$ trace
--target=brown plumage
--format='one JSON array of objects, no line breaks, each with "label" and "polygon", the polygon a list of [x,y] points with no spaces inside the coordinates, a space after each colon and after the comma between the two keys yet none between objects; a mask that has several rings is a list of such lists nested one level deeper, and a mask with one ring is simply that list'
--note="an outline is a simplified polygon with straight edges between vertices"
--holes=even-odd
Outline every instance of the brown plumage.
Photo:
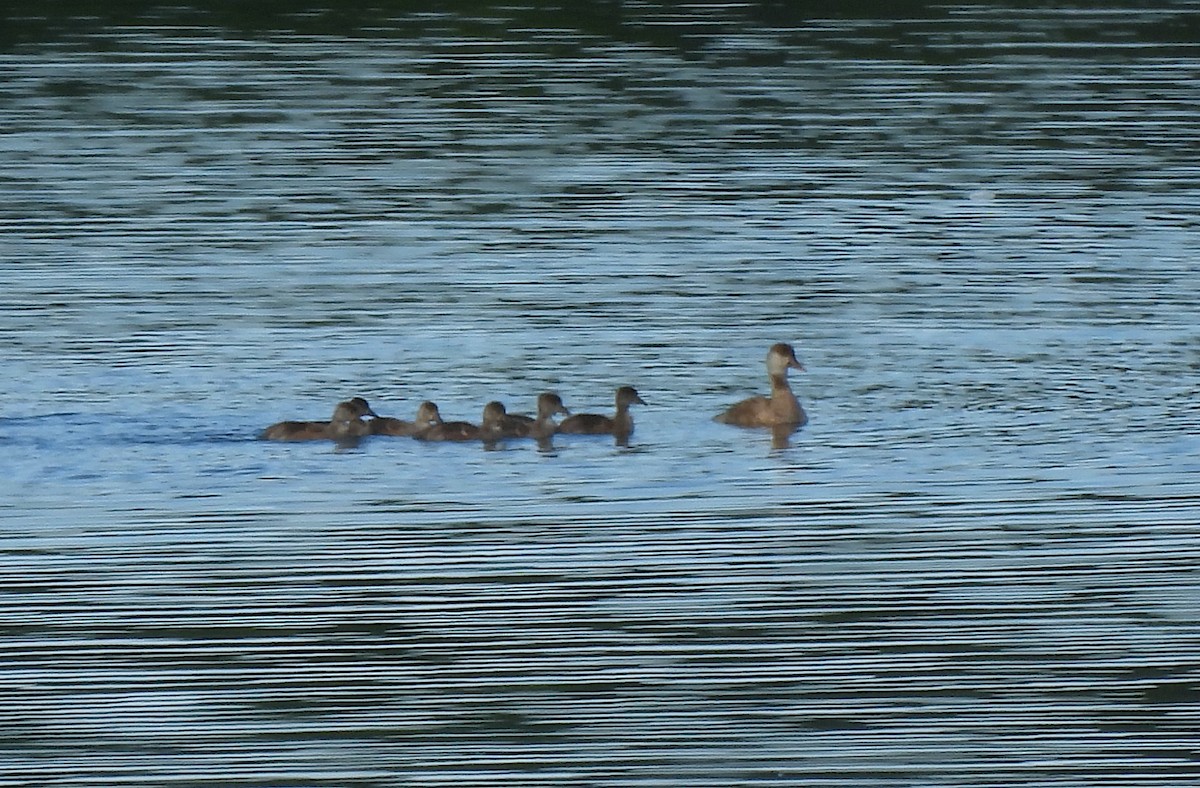
[{"label": "brown plumage", "polygon": [[787,378],[788,369],[804,370],[797,359],[792,346],[785,343],[777,343],[771,347],[767,355],[766,364],[771,387],[770,397],[756,396],[739,402],[713,418],[718,422],[744,427],[781,427],[792,426],[797,428],[806,422],[806,414],[791,390]]},{"label": "brown plumage", "polygon": [[358,397],[337,404],[330,421],[285,421],[269,426],[259,436],[262,440],[285,441],[342,440],[357,438],[370,434],[371,430],[370,424],[362,420],[364,416],[376,416],[364,398]]},{"label": "brown plumage", "polygon": [[479,426],[463,421],[456,421],[446,422],[442,420],[436,404],[428,401],[431,410],[429,417],[430,423],[428,427],[413,434],[414,438],[424,441],[453,441],[457,442],[477,440],[481,439],[481,431]]},{"label": "brown plumage", "polygon": [[537,418],[530,423],[526,422],[524,428],[524,434],[538,440],[544,440],[550,438],[557,430],[557,425],[554,420],[556,414],[570,415],[570,411],[565,406],[560,396],[553,392],[544,392],[537,397]]},{"label": "brown plumage", "polygon": [[[507,413],[505,405],[498,401],[492,401],[485,405],[482,416],[481,429],[484,440],[494,441],[506,438],[521,437],[522,432],[525,428],[527,418]],[[528,423],[532,423],[531,419]]]},{"label": "brown plumage", "polygon": [[646,404],[640,397],[636,389],[630,386],[624,386],[616,389],[615,402],[615,413],[613,417],[596,414],[574,414],[563,420],[558,427],[558,433],[575,434],[610,434],[627,438],[633,432],[633,420],[629,410],[631,404]]},{"label": "brown plumage", "polygon": [[[504,437],[531,437],[537,439],[544,439],[553,435],[558,430],[553,418],[557,414],[570,414],[569,410],[564,405],[559,395],[553,392],[544,392],[537,397],[537,418],[519,414],[511,414],[504,412],[497,423]],[[501,403],[494,403],[502,408]]]},{"label": "brown plumage", "polygon": [[412,422],[390,417],[377,417],[370,422],[372,434],[402,437],[410,437],[434,425],[439,419],[436,406],[431,402],[427,401],[421,403],[418,407],[415,418]]}]

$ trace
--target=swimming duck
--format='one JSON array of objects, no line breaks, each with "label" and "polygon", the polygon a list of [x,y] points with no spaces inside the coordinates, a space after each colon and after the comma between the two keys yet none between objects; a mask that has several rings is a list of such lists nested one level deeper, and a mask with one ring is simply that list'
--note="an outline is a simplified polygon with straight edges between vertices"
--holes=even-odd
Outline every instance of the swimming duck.
[{"label": "swimming duck", "polygon": [[375,416],[367,401],[359,396],[349,400],[338,403],[329,421],[285,421],[269,426],[259,435],[260,439],[280,441],[339,440],[353,439],[370,434],[371,430],[370,424],[361,420],[366,416]]},{"label": "swimming duck", "polygon": [[498,401],[492,401],[485,405],[482,416],[481,429],[485,440],[493,441],[505,438],[519,437],[518,431],[526,418],[507,413],[505,405]]},{"label": "swimming duck", "polygon": [[440,420],[436,405],[431,402],[427,401],[421,403],[417,409],[415,418],[412,422],[390,417],[376,417],[370,423],[372,434],[402,437],[412,436],[432,426]]},{"label": "swimming duck", "polygon": [[[492,401],[485,406],[483,418],[486,426],[494,438],[506,438],[529,437],[537,419],[528,415],[508,413],[506,407],[500,401]],[[547,398],[548,408],[553,403]]]},{"label": "swimming duck", "polygon": [[355,398],[345,403],[346,407],[336,408],[329,424],[328,431],[328,438],[341,442],[357,442],[358,439],[371,434],[371,426],[369,422],[363,421],[364,416],[376,416],[364,399],[360,398]]},{"label": "swimming duck", "polygon": [[627,439],[633,432],[633,420],[629,410],[631,404],[645,404],[634,387],[622,386],[616,390],[615,399],[616,409],[613,417],[596,414],[577,414],[569,416],[559,424],[557,432],[571,434],[612,434],[618,437]]},{"label": "swimming duck", "polygon": [[792,346],[783,342],[772,345],[767,355],[766,364],[772,392],[769,397],[757,396],[741,401],[715,417],[715,421],[740,427],[785,427],[798,428],[806,422],[806,414],[791,390],[787,378],[788,369],[804,370],[802,364],[797,360]]},{"label": "swimming duck", "polygon": [[509,432],[509,437],[530,437],[540,440],[548,438],[557,432],[557,424],[553,421],[556,414],[570,414],[557,393],[551,392],[544,392],[537,397],[537,417],[535,418],[519,414],[506,414],[503,423],[505,430]]},{"label": "swimming duck", "polygon": [[422,407],[428,406],[427,413],[429,426],[412,434],[415,439],[426,441],[468,441],[481,439],[482,433],[479,426],[463,421],[443,422],[436,404],[427,401]]}]

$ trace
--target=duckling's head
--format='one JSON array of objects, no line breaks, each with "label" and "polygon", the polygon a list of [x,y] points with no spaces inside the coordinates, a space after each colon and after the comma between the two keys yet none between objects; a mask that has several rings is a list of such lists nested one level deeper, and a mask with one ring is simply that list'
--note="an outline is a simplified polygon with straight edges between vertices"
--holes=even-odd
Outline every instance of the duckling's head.
[{"label": "duckling's head", "polygon": [[488,426],[494,425],[502,421],[507,414],[505,406],[500,401],[491,401],[484,406],[482,417],[482,421],[483,425]]},{"label": "duckling's head", "polygon": [[635,388],[631,386],[622,386],[616,390],[616,401],[619,408],[626,407],[631,404],[639,404],[646,405],[647,403],[641,399]]},{"label": "duckling's head", "polygon": [[789,368],[800,370],[805,369],[797,359],[793,347],[789,344],[781,342],[773,345],[767,355],[767,364],[769,375],[785,375]]},{"label": "duckling's head", "polygon": [[331,420],[333,422],[346,422],[357,421],[366,415],[375,415],[363,398],[355,398],[350,400],[339,402],[335,408]]},{"label": "duckling's head", "polygon": [[356,418],[360,418],[366,416],[376,417],[377,415],[371,408],[366,400],[361,397],[355,397],[342,404],[347,404],[356,413]]},{"label": "duckling's head", "polygon": [[416,413],[415,422],[419,427],[426,427],[441,423],[440,413],[437,405],[431,401],[424,401],[419,405]]},{"label": "duckling's head", "polygon": [[553,392],[545,392],[540,394],[537,401],[538,405],[538,414],[539,418],[551,417],[556,414],[562,414],[569,415],[570,411],[566,408],[558,394]]}]

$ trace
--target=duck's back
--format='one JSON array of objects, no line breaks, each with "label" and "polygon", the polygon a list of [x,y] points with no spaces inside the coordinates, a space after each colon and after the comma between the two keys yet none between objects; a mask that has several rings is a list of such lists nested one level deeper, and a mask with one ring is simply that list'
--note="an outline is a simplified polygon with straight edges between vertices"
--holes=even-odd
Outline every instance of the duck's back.
[{"label": "duck's back", "polygon": [[735,404],[713,419],[718,422],[740,427],[770,427],[782,425],[802,425],[806,420],[806,416],[796,397],[788,390],[774,392],[772,397],[758,396],[752,397]]},{"label": "duck's back", "polygon": [[262,431],[258,437],[263,440],[282,441],[293,441],[322,440],[328,437],[329,422],[313,421],[284,421],[270,426]]},{"label": "duck's back", "polygon": [[371,434],[378,435],[405,437],[411,436],[420,429],[416,423],[392,417],[377,417],[370,422]]},{"label": "duck's back", "polygon": [[413,435],[416,439],[428,441],[466,441],[477,440],[481,438],[481,432],[478,426],[465,422],[440,422]]},{"label": "duck's back", "polygon": [[754,396],[737,403],[715,417],[715,421],[736,426],[769,426],[775,423],[770,399],[763,396]]},{"label": "duck's back", "polygon": [[612,434],[615,424],[612,418],[603,415],[582,413],[569,416],[559,423],[557,432],[569,434]]}]

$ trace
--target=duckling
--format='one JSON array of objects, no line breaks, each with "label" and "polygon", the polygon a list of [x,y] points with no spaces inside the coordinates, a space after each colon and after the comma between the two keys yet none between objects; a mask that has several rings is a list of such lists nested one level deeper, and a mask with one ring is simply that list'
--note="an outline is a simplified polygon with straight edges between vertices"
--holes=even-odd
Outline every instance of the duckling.
[{"label": "duckling", "polygon": [[465,421],[458,421],[446,422],[442,420],[436,404],[427,402],[422,405],[428,405],[429,426],[420,431],[413,433],[414,438],[425,441],[465,441],[478,440],[483,436],[480,427]]},{"label": "duckling", "polygon": [[505,438],[528,437],[536,419],[522,414],[512,414],[508,413],[504,404],[498,401],[491,401],[485,407],[483,417],[485,425],[493,438]]},{"label": "duckling", "polygon": [[569,416],[558,425],[558,432],[569,434],[611,434],[621,439],[626,439],[633,433],[633,420],[629,410],[631,404],[645,404],[634,387],[622,386],[616,390],[615,399],[616,409],[613,417],[596,414],[588,414],[582,413]]},{"label": "duckling", "polygon": [[504,405],[498,401],[491,401],[485,405],[482,416],[481,430],[485,440],[493,442],[504,438],[517,437],[514,425],[518,422],[516,417],[508,414]]},{"label": "duckling", "polygon": [[328,427],[328,437],[336,441],[355,443],[361,438],[371,434],[371,424],[362,420],[363,416],[369,415],[375,417],[374,413],[363,398],[355,398],[345,403],[345,409],[340,405],[335,410]]},{"label": "duckling", "polygon": [[787,378],[787,369],[805,369],[796,358],[793,346],[780,342],[771,347],[765,359],[771,387],[770,397],[756,396],[739,402],[713,418],[717,422],[744,427],[790,427],[795,430],[806,422],[806,414],[790,388]]},{"label": "duckling", "polygon": [[329,421],[285,421],[270,426],[260,433],[260,439],[279,441],[342,440],[361,437],[370,434],[372,425],[362,420],[364,416],[376,416],[366,400],[360,397],[356,397],[349,400],[338,403]]},{"label": "duckling", "polygon": [[530,437],[540,440],[548,438],[557,432],[557,425],[554,421],[554,415],[559,414],[569,415],[570,411],[566,408],[558,394],[553,392],[543,392],[537,398],[537,418],[516,414],[506,414],[503,424],[510,433],[510,437]]},{"label": "duckling", "polygon": [[432,426],[439,420],[436,405],[431,402],[427,401],[421,403],[417,409],[415,418],[412,422],[390,417],[378,417],[372,420],[370,424],[372,434],[405,437],[412,436]]}]

